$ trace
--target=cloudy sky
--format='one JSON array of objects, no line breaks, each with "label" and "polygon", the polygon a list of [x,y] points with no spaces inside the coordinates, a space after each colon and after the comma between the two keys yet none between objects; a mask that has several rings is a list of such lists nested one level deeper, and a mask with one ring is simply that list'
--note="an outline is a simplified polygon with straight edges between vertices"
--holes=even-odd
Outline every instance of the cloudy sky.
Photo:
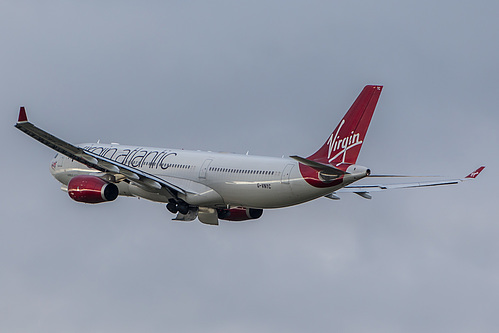
[{"label": "cloudy sky", "polygon": [[[497,193],[499,106],[498,1],[420,1],[53,1],[5,0],[0,3],[0,93],[3,190],[0,203],[0,332],[345,332],[496,332],[499,325],[499,235]],[[451,187],[376,193],[371,201],[346,193],[339,202],[323,199],[290,208],[266,211],[260,220],[244,223],[222,223],[218,228],[194,223],[174,223],[164,205],[126,197],[102,205],[83,205],[71,201],[48,172],[52,151],[13,128],[20,104],[26,106],[31,122],[73,143],[96,141],[178,148],[224,151],[274,156],[311,153],[322,144],[365,84],[381,84],[385,86],[358,162],[378,173],[440,174],[460,178],[482,164],[488,166],[478,180]]]}]

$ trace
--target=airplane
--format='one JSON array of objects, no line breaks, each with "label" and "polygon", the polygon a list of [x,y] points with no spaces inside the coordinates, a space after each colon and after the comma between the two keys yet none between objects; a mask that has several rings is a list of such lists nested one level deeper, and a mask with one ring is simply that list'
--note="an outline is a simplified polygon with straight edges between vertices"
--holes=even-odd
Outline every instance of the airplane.
[{"label": "airplane", "polygon": [[280,158],[237,154],[122,145],[118,144],[89,143],[74,145],[52,135],[29,122],[25,108],[21,107],[15,127],[57,152],[50,165],[50,173],[62,184],[61,189],[67,192],[72,199],[78,202],[93,204],[113,201],[119,196],[137,197],[166,204],[167,210],[176,215],[174,221],[192,221],[196,219],[205,224],[218,226],[219,220],[234,221],[254,220],[261,217],[264,209],[288,207],[323,197],[337,200],[339,193],[347,192],[354,193],[366,199],[371,199],[371,192],[397,188],[414,188],[457,184],[465,180],[474,179],[484,169],[484,165],[462,179],[394,184],[357,185],[356,182],[367,177],[406,177],[394,175],[371,175],[371,170],[356,163],[372,117],[383,87],[379,85],[366,85],[345,115],[323,145],[309,157],[292,156]]}]

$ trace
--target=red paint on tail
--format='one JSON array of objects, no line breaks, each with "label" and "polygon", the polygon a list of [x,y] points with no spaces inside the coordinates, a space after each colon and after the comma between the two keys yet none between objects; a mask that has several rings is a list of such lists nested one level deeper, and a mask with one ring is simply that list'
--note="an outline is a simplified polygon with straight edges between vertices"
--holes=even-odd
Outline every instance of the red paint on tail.
[{"label": "red paint on tail", "polygon": [[20,111],[18,119],[18,122],[26,122],[28,121],[25,109],[22,105],[22,107],[20,107]]},{"label": "red paint on tail", "polygon": [[322,147],[312,155],[307,158],[322,163],[331,164],[339,167],[343,164],[355,164],[377,103],[382,90],[382,86],[376,85],[366,85],[334,131]]},{"label": "red paint on tail", "polygon": [[471,173],[467,176],[464,178],[471,179],[475,179],[482,171],[485,167],[486,166],[482,166],[478,168],[478,169]]}]

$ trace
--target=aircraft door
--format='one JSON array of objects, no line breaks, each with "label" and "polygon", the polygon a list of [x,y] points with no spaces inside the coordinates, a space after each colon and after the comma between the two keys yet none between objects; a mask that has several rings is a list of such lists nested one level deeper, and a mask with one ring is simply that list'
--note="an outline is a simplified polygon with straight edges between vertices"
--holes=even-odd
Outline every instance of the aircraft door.
[{"label": "aircraft door", "polygon": [[210,164],[211,164],[212,160],[213,159],[208,159],[203,162],[203,163],[200,170],[199,177],[201,179],[206,179],[207,172]]},{"label": "aircraft door", "polygon": [[281,179],[281,183],[284,184],[289,184],[290,176],[292,170],[294,166],[294,164],[287,164],[282,173]]}]

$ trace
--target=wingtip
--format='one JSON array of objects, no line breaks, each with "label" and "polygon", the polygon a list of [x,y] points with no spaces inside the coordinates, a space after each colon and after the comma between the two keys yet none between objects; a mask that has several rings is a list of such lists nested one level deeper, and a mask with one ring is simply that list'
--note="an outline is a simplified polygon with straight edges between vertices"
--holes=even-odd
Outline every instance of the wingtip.
[{"label": "wingtip", "polygon": [[466,179],[474,179],[482,172],[485,167],[486,166],[482,166],[480,167],[474,171],[469,174],[469,175],[464,178]]},{"label": "wingtip", "polygon": [[18,123],[25,122],[29,121],[28,120],[26,113],[25,108],[26,107],[22,106],[21,105],[18,119]]},{"label": "wingtip", "polygon": [[381,91],[383,89],[383,85],[366,85],[365,88]]}]

